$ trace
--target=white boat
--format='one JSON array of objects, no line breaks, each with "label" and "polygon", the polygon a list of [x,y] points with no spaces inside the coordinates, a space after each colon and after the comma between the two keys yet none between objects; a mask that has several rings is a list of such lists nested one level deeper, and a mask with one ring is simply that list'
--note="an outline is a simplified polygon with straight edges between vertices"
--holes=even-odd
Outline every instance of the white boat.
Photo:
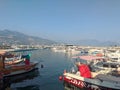
[{"label": "white boat", "polygon": [[25,61],[25,59],[23,58],[21,58],[19,59],[7,60],[5,60],[5,65],[11,65],[18,64]]}]

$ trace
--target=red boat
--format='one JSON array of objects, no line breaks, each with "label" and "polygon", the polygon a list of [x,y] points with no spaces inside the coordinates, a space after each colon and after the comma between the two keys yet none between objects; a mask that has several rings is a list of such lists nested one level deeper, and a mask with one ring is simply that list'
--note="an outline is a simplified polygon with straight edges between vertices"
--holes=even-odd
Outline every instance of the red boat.
[{"label": "red boat", "polygon": [[[81,76],[81,72],[77,71],[65,71],[63,74],[63,76],[60,76],[59,79],[62,80],[63,80],[65,89],[70,90],[82,90],[80,89],[85,90],[120,90],[120,77],[117,77],[108,73],[102,73],[107,71],[103,70],[99,70],[101,71],[93,72],[91,70],[91,77],[89,78],[87,78],[83,76]],[[90,59],[92,60],[97,58],[98,60],[98,57],[94,58],[96,57],[91,58],[93,57],[89,58]],[[86,58],[85,56],[84,60]]]}]

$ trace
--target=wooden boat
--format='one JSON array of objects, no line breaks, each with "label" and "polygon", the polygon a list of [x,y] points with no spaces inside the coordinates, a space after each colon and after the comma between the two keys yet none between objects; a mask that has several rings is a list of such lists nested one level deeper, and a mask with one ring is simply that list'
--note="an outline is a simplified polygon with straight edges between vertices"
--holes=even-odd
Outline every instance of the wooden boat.
[{"label": "wooden boat", "polygon": [[32,63],[32,62],[28,64],[30,65],[26,65],[23,63],[24,64],[12,65],[9,66],[5,65],[5,59],[6,55],[3,53],[4,54],[0,54],[0,72],[3,73],[4,76],[9,76],[18,75],[19,74],[28,72],[36,68],[38,67],[36,67],[38,63]]},{"label": "wooden boat", "polygon": [[30,65],[16,65],[3,69],[1,69],[1,71],[4,75],[5,76],[11,76],[20,74],[28,72],[38,67],[35,66],[39,63],[30,63]]},{"label": "wooden boat", "polygon": [[10,76],[6,76],[2,77],[0,73],[0,90],[8,90],[9,87],[10,89],[11,84],[14,83],[23,82],[21,81],[28,80],[33,79],[33,78],[38,76],[39,75],[39,71],[38,68],[36,68],[32,70],[31,71],[19,74],[20,75],[17,74],[13,76],[14,75]]},{"label": "wooden boat", "polygon": [[[64,84],[64,87],[70,90],[82,90],[80,89],[87,90],[120,90],[120,77],[114,75],[112,75],[111,69],[109,66],[109,69],[102,69],[97,71],[97,70],[93,72],[91,70],[91,76],[93,77],[89,78],[88,78],[81,76],[79,71],[66,71],[62,74],[64,75],[59,77],[60,80],[63,80]],[[89,60],[100,59],[100,56],[99,58],[97,57],[91,57],[87,58],[85,57],[83,58],[84,57],[80,58],[84,60],[85,59]],[[118,75],[120,76],[120,74]]]},{"label": "wooden boat", "polygon": [[[21,87],[26,87],[26,84],[24,84],[18,85],[21,83],[25,83],[23,82],[27,83],[28,87],[30,85],[28,84],[32,84],[28,82],[30,82],[36,77],[38,77],[40,73],[39,74],[39,69],[37,68],[34,69],[28,72],[21,74],[7,77],[3,77],[5,78],[4,82],[6,85],[5,89],[1,89],[0,90],[11,90],[13,89],[12,88],[17,89],[19,88],[20,90],[21,88],[24,89]],[[10,88],[12,89],[7,89],[6,88]],[[36,89],[39,90],[39,89],[40,88]]]},{"label": "wooden boat", "polygon": [[[40,73],[39,72],[38,68],[36,68],[30,71],[30,72],[27,72],[23,74],[15,75],[14,76],[9,76],[9,77],[7,77],[7,79],[5,79],[5,81],[4,81],[6,84],[9,84],[10,83],[10,84],[14,84],[15,83],[16,86],[14,86],[14,89],[15,87],[18,87],[17,83],[19,83],[19,82],[24,82],[25,80],[31,80],[31,79],[34,79],[35,77],[38,77]],[[6,78],[6,77],[5,78]]]}]

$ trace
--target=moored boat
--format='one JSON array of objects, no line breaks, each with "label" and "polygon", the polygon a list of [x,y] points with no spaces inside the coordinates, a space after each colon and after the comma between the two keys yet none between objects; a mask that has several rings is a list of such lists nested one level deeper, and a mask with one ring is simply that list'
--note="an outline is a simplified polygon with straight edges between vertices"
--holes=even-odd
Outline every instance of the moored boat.
[{"label": "moored boat", "polygon": [[65,89],[66,87],[69,88],[71,90],[78,90],[82,89],[89,90],[120,90],[120,79],[116,77],[105,75],[101,75],[100,77],[96,77],[99,76],[100,74],[93,73],[93,74],[95,77],[89,78],[85,78],[80,76],[80,75],[67,72],[63,74],[63,78]]},{"label": "moored boat", "polygon": [[[80,89],[87,90],[120,90],[120,74],[116,76],[111,74],[113,73],[111,72],[114,72],[110,70],[112,70],[109,66],[108,68],[110,69],[100,69],[99,67],[99,70],[95,70],[94,73],[92,69],[91,72],[91,77],[89,78],[87,78],[83,76],[82,75],[80,71],[70,70],[72,71],[66,71],[63,73],[63,77],[59,79],[62,79],[64,83],[64,87],[70,90],[82,90]],[[103,58],[97,57],[90,57],[89,55],[89,58],[87,58],[83,56],[80,58],[84,60],[85,59],[91,60],[96,59],[100,60]],[[85,73],[87,73],[86,71]]]},{"label": "moored boat", "polygon": [[38,63],[30,63],[30,65],[14,65],[10,67],[3,69],[1,71],[4,75],[5,76],[11,76],[21,74],[26,73],[36,68],[38,67],[36,67]]},{"label": "moored boat", "polygon": [[5,76],[11,76],[20,74],[28,72],[38,67],[37,66],[38,63],[29,62],[28,64],[24,63],[23,64],[11,65],[10,66],[6,65],[5,64],[5,57],[6,57],[5,53],[1,53],[0,56],[0,72]]}]

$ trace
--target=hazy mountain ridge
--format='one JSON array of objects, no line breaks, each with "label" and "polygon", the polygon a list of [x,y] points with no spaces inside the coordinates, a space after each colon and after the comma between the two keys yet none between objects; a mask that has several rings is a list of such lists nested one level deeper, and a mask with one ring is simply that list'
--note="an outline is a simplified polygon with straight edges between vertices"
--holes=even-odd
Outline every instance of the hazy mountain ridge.
[{"label": "hazy mountain ridge", "polygon": [[42,44],[49,45],[57,43],[51,40],[45,39],[38,37],[37,37],[26,35],[22,33],[16,31],[4,30],[0,30],[0,44],[4,44],[2,43],[7,44],[17,44],[30,45],[32,44],[33,45],[41,44],[44,45]]},{"label": "hazy mountain ridge", "polygon": [[86,45],[89,46],[115,46],[115,45],[119,46],[120,44],[118,42],[112,41],[102,41],[89,39],[85,39],[85,40],[74,41],[74,44],[86,46]]},{"label": "hazy mountain ridge", "polygon": [[120,46],[120,43],[116,41],[101,41],[93,39],[82,39],[78,40],[72,41],[67,40],[69,41],[63,41],[65,42],[60,41],[61,43],[70,44],[76,45],[87,46]]},{"label": "hazy mountain ridge", "polygon": [[[31,45],[31,44],[34,45],[40,44],[41,45],[48,45],[57,44],[59,43],[51,40],[45,39],[38,37],[26,35],[22,33],[16,31],[6,30],[0,30],[0,44],[5,44],[9,45],[14,44]],[[71,41],[67,40],[69,41],[65,41],[60,43],[67,44],[81,45],[84,46],[113,46],[115,45],[120,46],[120,43],[113,41],[115,42],[111,41],[101,41],[89,39],[85,39],[83,40]]]}]

